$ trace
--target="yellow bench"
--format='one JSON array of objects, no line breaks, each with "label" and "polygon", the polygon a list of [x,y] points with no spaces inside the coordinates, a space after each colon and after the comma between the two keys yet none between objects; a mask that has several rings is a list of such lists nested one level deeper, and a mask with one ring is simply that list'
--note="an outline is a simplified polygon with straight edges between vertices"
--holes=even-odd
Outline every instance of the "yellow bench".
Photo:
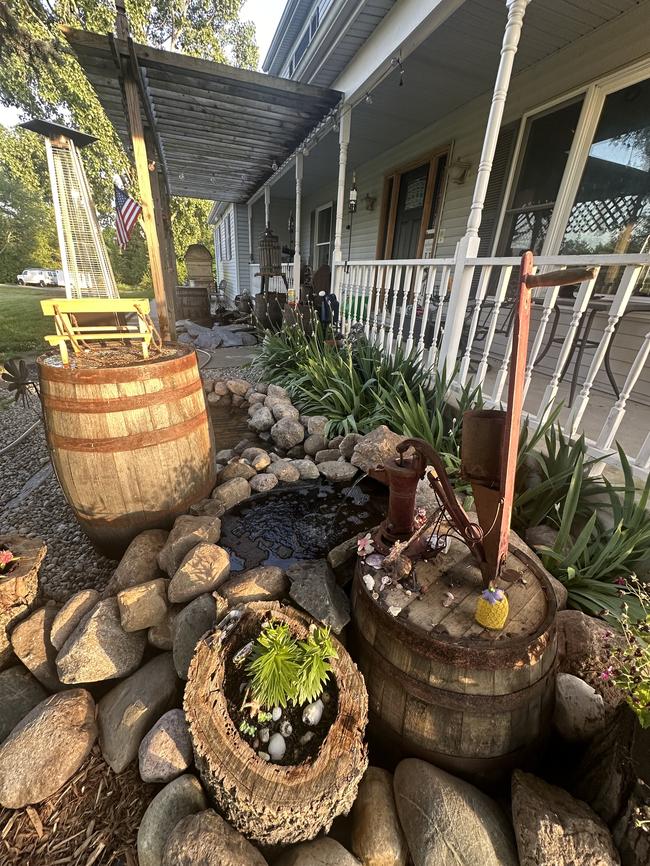
[{"label": "yellow bench", "polygon": [[[76,355],[82,351],[82,344],[88,341],[137,340],[142,343],[143,358],[148,358],[150,344],[160,347],[160,338],[150,317],[150,304],[148,299],[67,299],[55,298],[40,301],[43,315],[54,317],[56,334],[44,336],[49,345],[58,347],[64,364],[69,364],[68,342]],[[78,323],[77,315],[106,316],[106,323],[86,325]],[[134,314],[137,319],[137,326],[133,327],[120,320],[118,314]]]}]

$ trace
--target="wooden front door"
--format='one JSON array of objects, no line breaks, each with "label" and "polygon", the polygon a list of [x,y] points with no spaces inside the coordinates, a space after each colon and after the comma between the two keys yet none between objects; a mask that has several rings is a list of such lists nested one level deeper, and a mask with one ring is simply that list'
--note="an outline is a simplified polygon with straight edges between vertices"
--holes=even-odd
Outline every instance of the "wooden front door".
[{"label": "wooden front door", "polygon": [[425,164],[401,175],[397,206],[395,217],[394,234],[390,258],[397,259],[412,259],[418,257],[418,247],[424,208],[426,187],[429,165]]}]

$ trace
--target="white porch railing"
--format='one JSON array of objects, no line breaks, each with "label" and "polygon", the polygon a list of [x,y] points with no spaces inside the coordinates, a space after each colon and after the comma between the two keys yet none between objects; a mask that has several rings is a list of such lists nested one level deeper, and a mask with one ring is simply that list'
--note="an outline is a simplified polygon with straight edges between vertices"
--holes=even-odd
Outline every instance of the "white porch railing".
[{"label": "white porch railing", "polygon": [[[249,264],[250,274],[250,294],[254,296],[260,293],[261,289],[261,278],[259,275],[260,266],[258,262]],[[269,291],[276,292],[285,293],[287,289],[282,278],[278,276],[270,278]],[[293,263],[283,263],[281,264],[283,274],[286,278],[289,289],[293,288]]]},{"label": "white porch railing", "polygon": [[[637,475],[646,476],[650,467],[650,301],[633,295],[648,267],[649,257],[638,255],[536,257],[536,269],[550,270],[580,265],[596,267],[596,278],[580,284],[572,294],[554,287],[535,290],[525,383],[525,409],[532,423],[539,423],[553,405],[563,404],[560,418],[565,431],[573,436],[584,431],[592,456],[607,457],[619,436]],[[347,334],[354,323],[362,325],[369,338],[392,353],[400,345],[407,351],[417,346],[427,368],[441,367],[445,360],[439,357],[445,327],[456,329],[457,356],[447,359],[447,370],[455,368],[454,387],[480,386],[486,406],[499,406],[505,398],[512,337],[513,303],[519,260],[512,258],[466,259],[459,265],[471,271],[472,289],[467,305],[461,310],[449,294],[456,265],[455,259],[396,261],[356,261],[335,267],[335,289],[341,302],[341,329]],[[606,294],[599,294],[603,281],[608,286]]]}]

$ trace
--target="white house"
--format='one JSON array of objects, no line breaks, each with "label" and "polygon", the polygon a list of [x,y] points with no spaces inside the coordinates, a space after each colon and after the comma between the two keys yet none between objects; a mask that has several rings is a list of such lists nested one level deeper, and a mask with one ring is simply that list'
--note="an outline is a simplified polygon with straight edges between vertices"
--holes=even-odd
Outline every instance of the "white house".
[{"label": "white house", "polygon": [[[498,404],[506,381],[512,288],[518,255],[530,247],[540,267],[589,264],[598,267],[597,279],[571,290],[546,289],[536,300],[529,356],[527,409],[538,416],[550,399],[565,401],[563,416],[571,430],[585,430],[600,454],[611,449],[614,437],[621,438],[644,471],[650,462],[650,373],[647,362],[650,345],[650,249],[650,2],[646,0],[464,0],[289,0],[262,67],[269,73],[341,91],[342,101],[248,199],[213,211],[217,235],[228,220],[237,231],[235,266],[222,265],[229,292],[256,291],[257,240],[267,220],[286,248],[287,275],[299,275],[299,264],[331,264],[335,290],[343,302],[343,329],[360,320],[374,337],[391,347],[397,340],[422,347],[425,360],[460,364],[460,381],[481,383],[488,400]],[[347,205],[353,185],[357,191],[357,211],[351,215]]]}]

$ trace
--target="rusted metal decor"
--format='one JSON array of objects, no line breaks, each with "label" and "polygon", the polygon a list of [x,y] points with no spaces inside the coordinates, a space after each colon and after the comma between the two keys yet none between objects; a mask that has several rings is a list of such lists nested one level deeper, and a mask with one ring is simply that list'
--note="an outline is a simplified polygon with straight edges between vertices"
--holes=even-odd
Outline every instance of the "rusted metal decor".
[{"label": "rusted metal decor", "polygon": [[268,294],[269,281],[271,277],[281,277],[284,283],[288,294],[288,284],[286,276],[282,270],[281,249],[279,238],[272,230],[269,223],[263,232],[260,236],[258,245],[261,283],[261,294],[264,295]]}]

